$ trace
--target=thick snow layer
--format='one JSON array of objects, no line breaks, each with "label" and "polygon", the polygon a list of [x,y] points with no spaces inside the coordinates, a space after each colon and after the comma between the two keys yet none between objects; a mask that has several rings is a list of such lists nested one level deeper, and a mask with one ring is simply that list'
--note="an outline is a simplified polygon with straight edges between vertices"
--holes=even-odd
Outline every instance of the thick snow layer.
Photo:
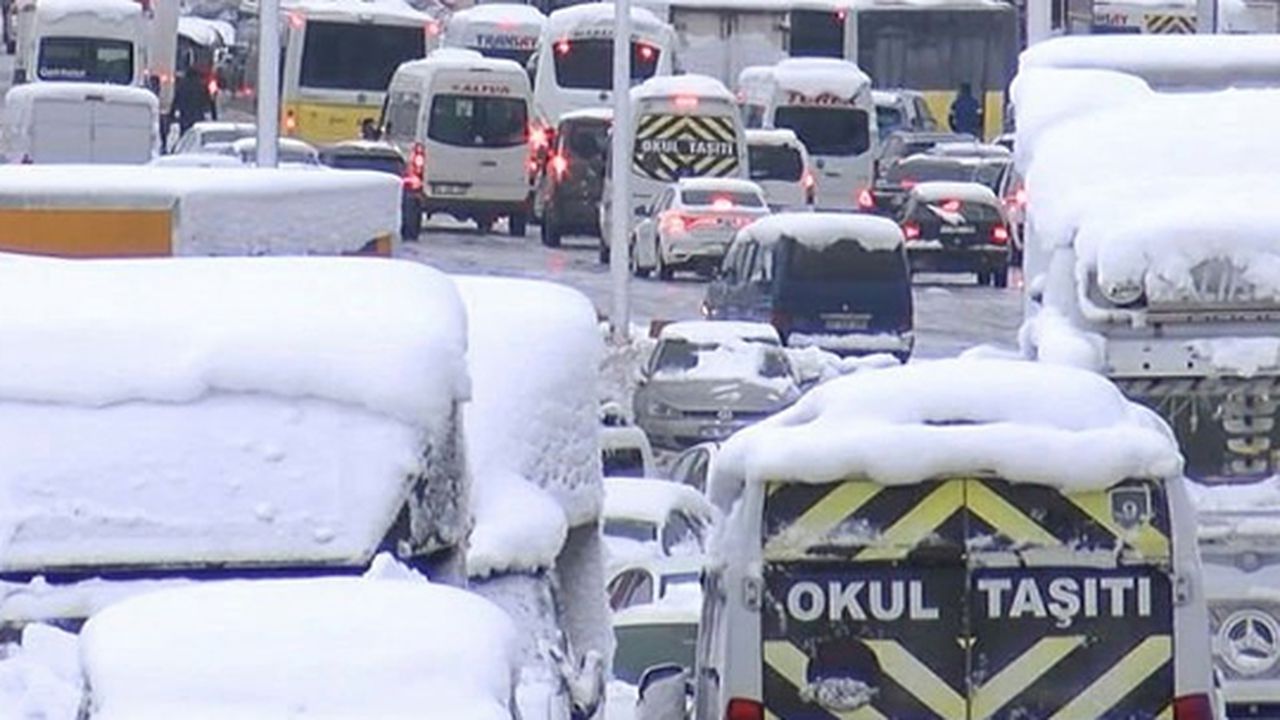
[{"label": "thick snow layer", "polygon": [[349,22],[351,17],[371,16],[415,24],[422,27],[433,19],[430,15],[420,12],[403,0],[283,0],[282,9],[288,11],[299,11],[309,16],[335,15]]},{"label": "thick snow layer", "polygon": [[[596,34],[607,30],[607,36],[611,37],[616,11],[612,2],[591,2],[565,7],[554,11],[549,15],[544,31],[544,37],[553,41],[567,37],[572,39],[578,32],[589,31]],[[648,10],[632,6],[631,11],[632,31],[635,35],[664,38],[670,34],[669,26]]]},{"label": "thick snow layer", "polygon": [[0,166],[0,207],[62,207],[124,209],[176,209],[172,252],[176,255],[228,255],[335,254],[359,251],[374,238],[398,234],[402,188],[398,178],[384,173],[360,171],[324,172],[294,168],[190,168],[186,167],[37,165],[33,166]]},{"label": "thick snow layer", "polygon": [[[598,518],[601,500],[597,377],[603,349],[592,304],[577,291],[553,283],[510,279],[461,277],[456,280],[468,313],[468,364],[474,388],[472,401],[464,410],[476,516],[475,543],[470,556],[469,572],[479,575],[508,570],[533,570],[551,567],[566,529]],[[526,501],[511,507],[513,495]]]},{"label": "thick snow layer", "polygon": [[953,200],[997,206],[1000,204],[992,190],[986,186],[979,183],[951,182],[940,181],[931,181],[917,184],[911,190],[912,195],[926,202]]},{"label": "thick snow layer", "polygon": [[83,692],[78,653],[78,640],[76,635],[43,624],[30,624],[23,628],[20,642],[0,649],[0,720],[76,720]]},{"label": "thick snow layer", "polygon": [[1243,484],[1205,485],[1193,482],[1185,484],[1191,499],[1198,512],[1212,512],[1253,511],[1259,513],[1273,513],[1280,508],[1280,477],[1272,477],[1265,480]]},{"label": "thick snow layer", "polygon": [[1020,346],[1035,348],[1035,358],[1042,362],[1101,373],[1104,369],[1105,339],[1099,334],[1080,330],[1061,312],[1053,307],[1043,307],[1020,328]]},{"label": "thick snow layer", "polygon": [[665,325],[659,333],[659,339],[680,339],[695,343],[711,343],[718,344],[746,340],[760,341],[776,345],[781,344],[777,331],[772,325],[765,323],[730,321],[682,321]]},{"label": "thick snow layer", "polygon": [[1274,85],[1280,65],[1280,48],[1270,35],[1182,35],[1141,34],[1137,35],[1107,35],[1062,37],[1035,44],[1020,56],[1020,69],[1045,68],[1112,70],[1140,76],[1154,87],[1216,89],[1214,88]]},{"label": "thick snow layer", "polygon": [[604,516],[608,518],[624,518],[645,521],[661,526],[673,510],[682,510],[698,517],[714,518],[714,511],[704,496],[691,487],[682,484],[654,478],[606,478],[605,483]]},{"label": "thick snow layer", "polygon": [[831,58],[790,58],[777,63],[772,70],[772,76],[779,87],[787,91],[796,92],[809,96],[815,96],[828,93],[844,98],[851,98],[870,87],[870,78],[855,64],[846,60]]},{"label": "thick snow layer", "polygon": [[794,238],[798,242],[811,247],[822,248],[839,241],[853,240],[869,251],[894,250],[901,246],[904,241],[901,229],[893,221],[883,217],[845,213],[815,212],[793,212],[770,215],[754,222],[743,231],[763,244],[770,245],[786,237]]},{"label": "thick snow layer", "polygon": [[279,717],[302,718],[414,718],[430,707],[431,716],[475,720],[509,719],[515,667],[516,630],[510,618],[495,605],[474,594],[456,588],[422,582],[331,578],[323,579],[212,583],[143,595],[115,605],[91,619],[83,629],[81,657],[94,698],[95,720],[157,720],[181,717],[201,720]]},{"label": "thick snow layer", "polygon": [[129,402],[186,403],[217,393],[265,393],[287,398],[315,398],[357,406],[416,425],[434,425],[466,393],[465,322],[456,289],[443,275],[420,264],[376,258],[221,258],[211,259],[22,262],[0,264],[0,396],[0,403],[41,403],[53,415],[65,405],[129,410]]},{"label": "thick snow layer", "polygon": [[1103,488],[1130,477],[1171,477],[1181,473],[1182,461],[1170,430],[1152,411],[1128,401],[1107,380],[1093,373],[1041,363],[987,360],[942,360],[856,374],[820,385],[790,408],[731,437],[717,456],[709,494],[719,507],[727,507],[743,483],[776,480],[823,483],[860,475],[885,484],[912,483],[939,476],[990,473],[1012,480],[1070,488]]},{"label": "thick snow layer", "polygon": [[780,147],[800,147],[801,143],[793,130],[785,129],[749,129],[745,131],[746,142],[750,145],[760,145]]},{"label": "thick snow layer", "polygon": [[[433,51],[426,58],[408,61],[400,65],[396,72],[425,77],[443,69],[460,69],[516,75],[527,80],[522,67],[513,60],[485,56],[474,50],[460,47],[445,47]],[[500,78],[505,81],[510,78]]]},{"label": "thick snow layer", "polygon": [[[4,102],[5,114],[29,112],[32,104],[41,99],[64,99],[79,102],[85,101],[86,95],[98,96],[111,103],[124,103],[149,106],[153,111],[158,112],[158,100],[154,94],[143,88],[121,85],[68,81],[30,83],[14,86],[5,95]],[[31,170],[26,166],[23,170]]]},{"label": "thick snow layer", "polygon": [[41,19],[58,20],[73,14],[93,14],[106,21],[123,22],[140,18],[142,14],[141,4],[127,0],[40,0],[36,5]]},{"label": "thick snow layer", "polygon": [[1143,80],[1135,76],[1110,70],[1040,68],[1027,66],[1019,72],[1012,83],[1010,93],[1015,109],[1017,132],[1015,144],[1016,160],[1024,172],[1030,165],[1041,134],[1047,129],[1058,123],[1103,109],[1118,107],[1127,103],[1149,99],[1153,92]]},{"label": "thick snow layer", "polygon": [[212,47],[222,42],[222,35],[207,19],[191,16],[179,16],[178,31],[179,35],[187,38],[197,44],[208,47]]},{"label": "thick snow layer", "polygon": [[658,76],[652,77],[631,89],[631,98],[633,102],[652,99],[660,99],[686,95],[705,100],[719,100],[731,103],[736,102],[733,94],[718,80],[707,75],[693,74],[683,74],[670,76]]},{"label": "thick snow layer", "polygon": [[516,3],[502,2],[476,5],[452,14],[449,20],[448,30],[454,31],[471,23],[478,23],[500,25],[504,29],[514,32],[527,31],[532,27],[534,34],[539,34],[547,19],[545,15],[534,6]]}]

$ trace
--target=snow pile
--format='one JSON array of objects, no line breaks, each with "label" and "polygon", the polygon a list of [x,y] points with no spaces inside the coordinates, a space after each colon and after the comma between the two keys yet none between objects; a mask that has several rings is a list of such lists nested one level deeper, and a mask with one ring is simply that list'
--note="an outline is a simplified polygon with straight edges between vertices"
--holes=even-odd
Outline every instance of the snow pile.
[{"label": "snow pile", "polygon": [[1020,70],[1043,68],[1111,70],[1139,76],[1155,88],[1179,88],[1218,89],[1226,87],[1274,86],[1280,66],[1280,48],[1271,35],[1195,35],[1127,34],[1061,37],[1035,44],[1020,56]]},{"label": "snow pile", "polygon": [[[582,37],[602,37],[611,38],[616,14],[613,2],[591,2],[561,8],[552,12],[548,17],[543,36],[544,47],[560,39]],[[669,38],[671,27],[648,10],[633,6],[630,11],[632,33],[641,36]]]},{"label": "snow pile", "polygon": [[788,237],[806,246],[820,249],[841,241],[850,240],[856,242],[869,251],[895,250],[903,245],[904,239],[900,228],[893,221],[883,217],[845,213],[817,212],[775,213],[755,221],[744,230],[763,245],[770,245]]},{"label": "snow pile", "polygon": [[986,360],[943,360],[857,374],[826,383],[800,399],[795,405],[731,437],[717,456],[709,494],[719,508],[729,507],[744,482],[791,481],[821,483],[862,476],[884,484],[908,484],[940,476],[990,473],[1015,481],[1079,489],[1104,488],[1129,477],[1171,477],[1181,473],[1182,461],[1170,430],[1152,411],[1127,401],[1105,378],[1084,371],[1038,363]]},{"label": "snow pile", "polygon": [[687,369],[659,368],[653,377],[665,382],[676,381],[749,381],[759,385],[764,383],[790,385],[790,380],[784,377],[767,378],[762,375],[767,349],[762,344],[740,340],[734,340],[709,349],[703,349],[696,352],[695,366]]},{"label": "snow pile", "polygon": [[788,91],[803,94],[811,98],[826,94],[830,94],[840,98],[850,99],[870,88],[871,80],[857,65],[846,60],[831,58],[789,58],[773,66],[771,75],[778,86]]},{"label": "snow pile", "polygon": [[697,344],[725,344],[734,342],[749,341],[780,346],[781,342],[778,333],[772,325],[764,323],[733,321],[680,321],[663,326],[659,335],[660,340],[670,340],[677,339]]},{"label": "snow pile", "polygon": [[735,99],[731,92],[718,80],[709,76],[697,74],[684,74],[669,76],[653,76],[630,90],[632,102],[653,99],[664,99],[679,96],[693,96],[702,101],[712,100],[733,103]]},{"label": "snow pile", "polygon": [[606,478],[603,517],[612,518],[624,518],[645,521],[661,526],[673,510],[681,510],[694,516],[709,519],[714,518],[714,511],[704,496],[688,486],[659,479],[645,478]]},{"label": "snow pile", "polygon": [[333,254],[356,252],[376,238],[399,233],[401,189],[399,180],[389,174],[365,171],[330,172],[299,168],[215,168],[195,167],[38,165],[0,167],[0,209],[66,207],[89,209],[170,210],[174,219],[172,252],[176,255],[268,255]]},{"label": "snow pile", "polygon": [[97,720],[142,720],[168,718],[403,718],[420,717],[426,707],[432,716],[472,720],[510,718],[516,632],[513,623],[499,608],[473,594],[451,587],[420,582],[388,582],[349,578],[211,583],[136,597],[107,609],[90,620],[83,630],[81,657],[93,693]]},{"label": "snow pile", "polygon": [[75,635],[47,625],[31,624],[23,628],[20,642],[0,649],[3,653],[0,657],[0,720],[76,720],[83,692],[78,653],[78,639]]},{"label": "snow pile", "polygon": [[476,520],[469,553],[469,572],[478,576],[509,570],[536,570],[552,566],[568,528],[597,518],[601,500],[597,385],[602,349],[594,309],[586,297],[567,287],[536,281],[459,276],[456,280],[469,316],[468,362],[474,389],[471,403],[464,409]]},{"label": "snow pile", "polygon": [[1053,307],[1044,307],[1022,325],[1019,332],[1020,347],[1035,348],[1037,361],[1101,373],[1104,369],[1105,339],[1099,334],[1080,330],[1061,312]]}]

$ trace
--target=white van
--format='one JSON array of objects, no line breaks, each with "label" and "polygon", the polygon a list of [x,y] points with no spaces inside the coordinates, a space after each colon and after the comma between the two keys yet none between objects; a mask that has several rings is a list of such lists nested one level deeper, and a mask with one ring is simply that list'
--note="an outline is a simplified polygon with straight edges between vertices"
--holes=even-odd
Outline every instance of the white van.
[{"label": "white van", "polygon": [[[652,78],[631,90],[631,137],[627,145],[631,148],[629,188],[630,192],[629,225],[634,226],[668,185],[682,178],[706,177],[748,179],[745,138],[733,96],[722,83],[708,76],[688,74],[676,76]],[[601,261],[607,261],[609,254],[609,216],[612,211],[610,186],[607,173],[602,208],[602,231]]]},{"label": "white van", "polygon": [[112,163],[141,164],[150,162],[159,153],[159,108],[155,95],[142,88],[90,83],[60,82],[56,83],[35,83],[14,87],[5,95],[0,140],[4,161],[11,163]]},{"label": "white van", "polygon": [[529,178],[528,121],[531,95],[529,81],[524,69],[511,60],[487,58],[474,51],[448,48],[435,51],[425,59],[402,64],[392,77],[381,123],[386,139],[397,146],[408,159],[404,183],[417,208],[407,207],[406,223],[420,227],[422,213],[446,212],[458,218],[474,220],[483,232],[489,232],[499,217],[508,217],[510,234],[523,237],[526,227],[530,190]]},{"label": "white van", "polygon": [[[704,603],[694,671],[695,718],[1040,718],[1213,718],[1213,675],[1204,584],[1196,543],[1196,523],[1173,434],[1153,412],[1125,400],[1116,388],[1095,373],[1040,363],[988,360],[944,360],[860,373],[823,383],[791,408],[730,438],[717,457],[709,494],[718,507],[733,508],[714,544],[703,586]],[[660,717],[647,699],[661,695],[642,682],[641,718]]]},{"label": "white van", "polygon": [[[550,14],[539,47],[534,76],[534,111],[541,128],[554,128],[562,114],[572,110],[611,105],[614,5],[610,2],[595,2],[559,9]],[[647,10],[633,7],[631,11],[632,50],[631,75],[633,83],[672,73],[674,37],[670,26]]]},{"label": "white van", "polygon": [[770,209],[775,212],[812,208],[815,201],[816,181],[807,149],[792,130],[786,129],[765,130],[761,129],[747,129],[745,133],[748,150],[748,163],[750,179],[763,189]]},{"label": "white van", "polygon": [[536,8],[530,5],[511,3],[493,3],[473,7],[453,13],[448,20],[444,31],[443,46],[475,50],[488,57],[512,60],[525,68],[536,51],[547,17]]},{"label": "white van", "polygon": [[747,68],[739,77],[739,93],[744,124],[749,128],[791,128],[808,149],[817,171],[816,206],[823,210],[858,210],[858,194],[871,189],[873,177],[873,164],[879,145],[875,110],[870,79],[854,63],[830,58],[794,58],[770,67]]},{"label": "white van", "polygon": [[[45,81],[71,81],[125,85],[142,85],[144,79],[147,27],[141,4],[128,0],[21,0],[17,8],[18,44],[13,73],[14,84]],[[172,40],[176,44],[176,33]]]}]

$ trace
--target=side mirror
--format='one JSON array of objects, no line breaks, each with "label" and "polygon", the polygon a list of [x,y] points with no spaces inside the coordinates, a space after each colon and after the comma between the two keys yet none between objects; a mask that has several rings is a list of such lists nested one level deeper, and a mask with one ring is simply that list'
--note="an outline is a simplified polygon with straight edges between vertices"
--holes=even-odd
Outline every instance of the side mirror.
[{"label": "side mirror", "polygon": [[687,699],[691,690],[688,671],[676,664],[663,664],[646,669],[640,680],[635,716],[636,720],[682,720],[686,715]]}]

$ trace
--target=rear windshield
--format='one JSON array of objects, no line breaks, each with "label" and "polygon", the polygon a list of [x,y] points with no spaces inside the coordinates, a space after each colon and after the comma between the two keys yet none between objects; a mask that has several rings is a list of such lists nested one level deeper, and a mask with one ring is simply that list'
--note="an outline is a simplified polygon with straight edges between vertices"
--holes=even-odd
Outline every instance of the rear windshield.
[{"label": "rear windshield", "polygon": [[133,71],[133,46],[129,41],[94,38],[66,37],[46,37],[41,40],[37,76],[43,80],[71,80],[126,85],[132,83]]},{"label": "rear windshield", "polygon": [[405,61],[421,58],[425,55],[424,27],[416,27],[361,24],[308,20],[305,26],[299,85],[309,88],[380,92],[385,91],[396,68]]},{"label": "rear windshield", "polygon": [[866,152],[870,148],[869,115],[863,110],[844,108],[785,106],[776,108],[774,126],[792,129],[811,154],[843,156],[858,155]]},{"label": "rear windshield", "polygon": [[787,240],[782,247],[786,256],[784,277],[793,281],[825,283],[870,282],[905,283],[909,281],[905,253],[900,250],[868,250],[855,240],[841,240],[819,248]]},{"label": "rear windshield", "polygon": [[977,182],[993,190],[997,188],[1007,160],[987,161],[960,160],[943,158],[911,158],[890,166],[885,175],[885,179],[892,184],[915,184],[932,181]]},{"label": "rear windshield", "polygon": [[619,680],[634,685],[639,683],[640,677],[647,668],[668,663],[675,663],[682,667],[693,667],[697,634],[697,623],[653,624],[617,627],[615,631],[616,645],[613,667],[615,677]]},{"label": "rear windshield", "polygon": [[926,222],[946,221],[951,218],[958,216],[968,223],[982,223],[997,222],[1001,220],[1000,211],[992,205],[981,203],[943,200],[932,202],[920,201],[909,214],[910,219]]},{"label": "rear windshield", "polygon": [[709,206],[717,204],[723,204],[726,200],[734,206],[756,208],[763,207],[764,203],[758,194],[747,192],[717,190],[685,190],[680,194],[683,204],[689,206]]},{"label": "rear windshield", "polygon": [[435,141],[455,146],[496,148],[523,145],[526,141],[527,110],[525,101],[521,99],[446,94],[434,96],[432,103],[428,137]]},{"label": "rear windshield", "polygon": [[585,159],[595,159],[604,157],[609,146],[609,124],[601,122],[574,122],[565,127],[562,147],[567,148],[570,154],[575,157]]},{"label": "rear windshield", "polygon": [[[612,89],[612,61],[613,39],[589,39],[562,40],[554,44],[556,82],[560,87],[572,89],[584,89],[607,90]],[[654,76],[662,50],[653,45],[632,41],[631,78],[633,84]]]},{"label": "rear windshield", "polygon": [[627,539],[642,542],[652,542],[657,540],[657,526],[653,523],[640,520],[620,519],[615,518],[605,520],[602,531],[605,536]]},{"label": "rear windshield", "polygon": [[354,155],[334,155],[326,157],[325,164],[337,169],[354,170],[368,170],[397,175],[401,175],[403,171],[403,162],[399,157],[356,154]]},{"label": "rear windshield", "polygon": [[211,130],[201,133],[201,143],[206,146],[211,144],[220,143],[232,143],[243,138],[252,137],[255,135],[255,131],[225,130]]},{"label": "rear windshield", "polygon": [[750,179],[758,180],[799,181],[804,171],[801,154],[796,149],[784,146],[766,145],[751,145],[749,149],[749,161]]}]

